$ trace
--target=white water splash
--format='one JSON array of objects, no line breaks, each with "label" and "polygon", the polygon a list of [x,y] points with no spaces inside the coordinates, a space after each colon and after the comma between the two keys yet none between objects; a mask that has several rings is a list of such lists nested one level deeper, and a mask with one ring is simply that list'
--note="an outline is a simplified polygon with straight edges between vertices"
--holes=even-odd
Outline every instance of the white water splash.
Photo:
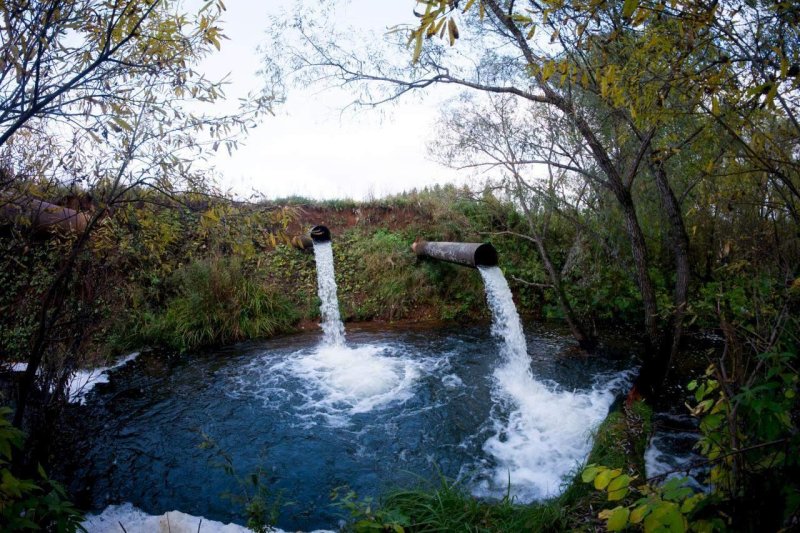
[{"label": "white water splash", "polygon": [[[130,533],[250,533],[251,529],[235,524],[226,524],[176,511],[167,512],[162,515],[150,515],[128,503],[108,506],[100,515],[88,515],[82,525],[88,533],[105,533],[126,531]],[[284,533],[282,529],[271,528],[272,533]],[[329,530],[317,530],[311,533],[327,533]]]},{"label": "white water splash", "polygon": [[[348,426],[352,416],[403,402],[413,397],[416,385],[421,377],[447,364],[446,360],[421,357],[412,357],[398,352],[391,345],[365,345],[354,347],[322,344],[312,350],[296,352],[277,362],[272,358],[259,358],[234,378],[236,383],[231,392],[233,396],[254,396],[263,399],[266,407],[284,409],[289,397],[297,395],[302,399],[297,405],[298,415],[311,426],[321,420],[332,426]],[[299,382],[299,387],[291,385],[293,381]]]},{"label": "white water splash", "polygon": [[323,342],[328,345],[343,346],[345,341],[345,329],[340,317],[333,261],[332,244],[328,242],[314,242],[314,249],[319,297],[321,301],[320,310],[322,320],[321,324],[324,334]]},{"label": "white water splash", "polygon": [[651,438],[644,455],[646,478],[661,476],[657,483],[662,483],[673,478],[687,478],[687,484],[695,490],[706,492],[710,490],[709,486],[703,482],[708,473],[708,466],[703,464],[703,456],[696,452],[694,447],[700,436],[694,419],[686,415],[673,415],[666,413],[659,413],[654,416],[655,431]]},{"label": "white water splash", "polygon": [[561,492],[565,477],[584,461],[591,448],[590,433],[606,416],[615,396],[614,389],[623,385],[628,374],[606,377],[604,383],[599,383],[590,391],[562,391],[554,384],[537,381],[533,376],[522,326],[510,290],[501,270],[496,267],[479,267],[485,284],[488,302],[493,314],[492,333],[503,340],[500,349],[503,361],[494,373],[495,384],[493,395],[500,409],[494,409],[491,420],[492,435],[484,444],[483,449],[493,460],[488,472],[484,472],[475,492],[481,496],[498,496],[506,493],[510,481],[510,492],[518,501],[525,502],[555,496]]},{"label": "white water splash", "polygon": [[111,366],[107,367],[101,367],[89,370],[80,370],[76,372],[69,384],[69,401],[73,403],[85,404],[87,395],[98,383],[108,383],[109,379],[109,372],[121,367],[134,360],[139,356],[140,352],[134,352],[121,358]]},{"label": "white water splash", "polygon": [[351,415],[367,412],[410,399],[414,393],[414,386],[426,366],[426,361],[420,360],[416,361],[405,357],[392,357],[387,354],[387,346],[366,345],[353,348],[342,346],[322,346],[315,352],[288,362],[288,371],[304,380],[308,393],[306,403],[300,408],[311,413],[324,414],[332,425],[346,425]]},{"label": "white water splash", "polygon": [[[74,403],[85,404],[87,395],[97,384],[109,382],[109,372],[121,367],[134,360],[139,356],[140,352],[136,351],[121,358],[112,365],[107,367],[99,367],[91,369],[76,371],[68,383],[68,396],[69,402]],[[13,372],[26,372],[28,364],[25,362],[10,363],[10,367]]]}]

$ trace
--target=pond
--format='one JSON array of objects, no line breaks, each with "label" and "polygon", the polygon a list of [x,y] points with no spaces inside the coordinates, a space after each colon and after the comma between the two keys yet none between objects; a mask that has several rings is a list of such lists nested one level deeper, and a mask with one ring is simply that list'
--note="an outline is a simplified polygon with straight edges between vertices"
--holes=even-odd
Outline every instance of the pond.
[{"label": "pond", "polygon": [[[559,494],[563,481],[589,454],[591,430],[604,419],[617,395],[626,390],[632,364],[628,356],[583,356],[571,349],[573,343],[563,332],[526,324],[530,379],[501,373],[505,363],[498,338],[492,337],[487,325],[386,328],[348,326],[346,345],[323,345],[320,333],[300,334],[266,341],[242,344],[169,362],[144,355],[111,375],[111,379],[88,394],[77,421],[80,438],[75,450],[82,458],[72,488],[97,512],[111,504],[129,502],[152,515],[174,510],[225,522],[245,523],[242,504],[225,496],[242,494],[236,475],[243,479],[261,470],[263,485],[279,511],[278,526],[288,530],[336,527],[347,514],[330,495],[353,490],[360,497],[376,497],[389,490],[439,482],[441,476],[460,480],[464,487],[482,498],[501,498],[508,490],[521,503]],[[236,477],[221,465],[229,460]],[[215,443],[209,448],[200,445],[209,439]]]}]

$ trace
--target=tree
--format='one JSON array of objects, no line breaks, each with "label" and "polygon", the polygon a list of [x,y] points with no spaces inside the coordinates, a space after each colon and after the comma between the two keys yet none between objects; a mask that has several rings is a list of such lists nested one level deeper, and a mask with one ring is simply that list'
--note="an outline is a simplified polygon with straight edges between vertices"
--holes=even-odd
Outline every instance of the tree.
[{"label": "tree", "polygon": [[[431,1],[417,3],[419,25],[396,28],[396,34],[407,34],[412,64],[401,64],[375,48],[362,56],[343,46],[340,37],[319,38],[316,23],[299,17],[293,22],[301,43],[287,63],[304,83],[314,79],[360,87],[360,104],[376,105],[433,85],[454,85],[487,93],[513,95],[560,114],[579,134],[598,171],[587,178],[611,193],[623,218],[642,302],[644,333],[649,346],[638,387],[645,396],[655,392],[679,348],[688,307],[691,244],[685,222],[686,179],[675,172],[688,167],[699,170],[693,151],[706,131],[717,128],[729,132],[717,139],[722,156],[743,158],[753,168],[767,172],[787,211],[795,210],[792,148],[781,150],[775,159],[762,148],[779,142],[796,147],[795,120],[792,104],[797,98],[795,59],[797,24],[797,9],[785,3],[656,2],[518,2],[502,0]],[[667,231],[664,236],[673,258],[672,305],[658,305],[649,247],[641,223],[637,196],[643,188],[655,190]],[[710,156],[701,178],[711,178],[720,167],[718,156]]]},{"label": "tree", "polygon": [[[333,42],[321,43],[314,40],[301,21],[296,27],[310,49],[295,54],[293,68],[321,77],[334,77],[344,84],[378,83],[386,88],[386,96],[373,99],[373,103],[391,100],[409,91],[437,84],[453,84],[489,93],[514,95],[533,103],[550,107],[572,123],[583,139],[600,171],[594,178],[597,184],[607,189],[613,194],[622,213],[634,260],[636,277],[642,298],[646,338],[653,349],[647,351],[649,360],[655,363],[670,357],[657,349],[661,342],[657,326],[659,313],[645,238],[640,225],[632,191],[634,181],[652,140],[652,135],[629,139],[625,152],[613,153],[603,134],[603,128],[609,129],[603,113],[594,114],[595,108],[581,107],[582,102],[573,90],[560,88],[551,78],[534,67],[542,63],[523,32],[517,15],[497,2],[491,0],[466,4],[466,18],[479,37],[474,44],[479,57],[470,62],[457,59],[442,46],[422,47],[425,37],[447,33],[452,44],[460,36],[452,15],[456,6],[448,2],[426,3],[426,12],[420,14],[420,27],[411,29],[410,42],[415,43],[413,68],[393,68],[384,62],[377,66],[343,50]],[[556,56],[559,52],[551,50],[546,57]]]},{"label": "tree", "polygon": [[[529,231],[524,234],[508,229],[502,232],[534,243],[563,317],[575,339],[582,348],[590,350],[596,346],[596,338],[578,319],[564,288],[561,271],[555,267],[547,243],[550,223],[559,205],[568,204],[572,206],[581,204],[585,188],[575,187],[569,171],[586,172],[578,160],[580,152],[564,148],[568,143],[562,130],[561,140],[552,135],[554,128],[542,127],[547,118],[534,116],[535,111],[519,104],[513,96],[491,94],[483,107],[473,102],[468,106],[456,106],[443,114],[443,124],[431,151],[445,163],[458,168],[500,169],[503,173],[502,186],[522,211]],[[547,176],[537,176],[535,165],[547,164]],[[579,230],[574,237],[577,242],[582,238]]]},{"label": "tree", "polygon": [[[121,203],[132,201],[131,195],[149,187],[170,198],[182,190],[211,191],[207,171],[196,168],[193,161],[221,144],[234,149],[238,138],[272,103],[271,96],[255,97],[246,108],[227,116],[193,112],[200,103],[212,103],[222,96],[221,86],[193,70],[198,62],[224,38],[217,21],[224,8],[222,2],[208,1],[194,17],[181,13],[177,3],[165,0],[65,1],[53,0],[46,3],[6,2],[0,8],[4,23],[1,34],[4,60],[0,76],[0,127],[0,150],[25,173],[15,172],[2,191],[3,202],[10,197],[44,197],[54,188],[75,187],[92,192],[97,206],[81,233],[68,237],[66,249],[42,296],[30,344],[27,369],[20,389],[13,423],[20,428],[33,386],[52,398],[63,398],[68,374],[74,371],[82,330],[74,331],[76,341],[65,343],[52,338],[68,306],[76,268],[86,254],[99,253],[103,246],[114,246],[103,237],[106,215]],[[59,372],[40,373],[41,365],[56,349],[63,352]],[[49,144],[52,149],[41,153],[41,144]]]}]

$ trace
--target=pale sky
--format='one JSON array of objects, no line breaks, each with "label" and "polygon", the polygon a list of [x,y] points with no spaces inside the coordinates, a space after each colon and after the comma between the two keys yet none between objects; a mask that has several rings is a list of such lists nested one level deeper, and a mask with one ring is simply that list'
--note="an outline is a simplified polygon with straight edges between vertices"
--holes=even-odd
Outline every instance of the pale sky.
[{"label": "pale sky", "polygon": [[[272,198],[299,195],[315,198],[348,198],[361,199],[395,193],[436,183],[464,181],[457,173],[428,159],[425,144],[432,138],[439,103],[452,92],[434,91],[423,98],[408,98],[380,112],[364,110],[341,113],[341,109],[353,99],[351,95],[316,89],[310,90],[289,90],[286,103],[277,108],[275,117],[268,117],[247,136],[242,147],[231,156],[221,148],[211,161],[223,176],[221,185],[239,195],[246,195],[255,190]],[[213,79],[229,73],[232,83],[226,90],[227,97],[234,101],[257,88],[260,59],[255,47],[264,42],[269,15],[276,15],[287,6],[295,5],[297,0],[227,0],[223,31],[231,39],[223,42],[222,50],[201,64],[201,70]],[[352,25],[356,31],[385,32],[387,27],[398,23],[413,22],[411,0],[354,0],[343,4],[341,16],[343,27]]]}]

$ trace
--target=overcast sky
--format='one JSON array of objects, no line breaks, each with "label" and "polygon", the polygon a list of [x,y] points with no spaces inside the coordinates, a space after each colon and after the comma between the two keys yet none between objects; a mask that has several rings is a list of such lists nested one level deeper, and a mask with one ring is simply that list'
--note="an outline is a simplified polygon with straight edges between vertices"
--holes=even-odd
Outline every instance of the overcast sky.
[{"label": "overcast sky", "polygon": [[[463,180],[453,171],[427,159],[425,144],[431,138],[437,114],[436,107],[446,95],[441,91],[435,91],[421,102],[419,98],[410,98],[380,112],[363,110],[341,114],[341,108],[352,100],[352,96],[328,91],[289,89],[286,103],[276,109],[277,116],[265,118],[262,124],[250,133],[242,147],[231,156],[221,148],[212,161],[222,175],[222,186],[240,195],[246,195],[255,190],[270,197],[301,195],[313,198],[349,198],[360,199],[394,193],[431,184]],[[260,57],[255,48],[264,41],[269,16],[278,14],[288,6],[297,4],[297,0],[227,0],[224,21],[225,34],[231,39],[224,42],[222,50],[200,66],[211,78],[218,78],[229,73],[232,84],[225,90],[228,98],[234,100],[257,88]],[[337,21],[358,31],[384,33],[389,25],[414,21],[411,0],[354,0],[344,4]]]}]

